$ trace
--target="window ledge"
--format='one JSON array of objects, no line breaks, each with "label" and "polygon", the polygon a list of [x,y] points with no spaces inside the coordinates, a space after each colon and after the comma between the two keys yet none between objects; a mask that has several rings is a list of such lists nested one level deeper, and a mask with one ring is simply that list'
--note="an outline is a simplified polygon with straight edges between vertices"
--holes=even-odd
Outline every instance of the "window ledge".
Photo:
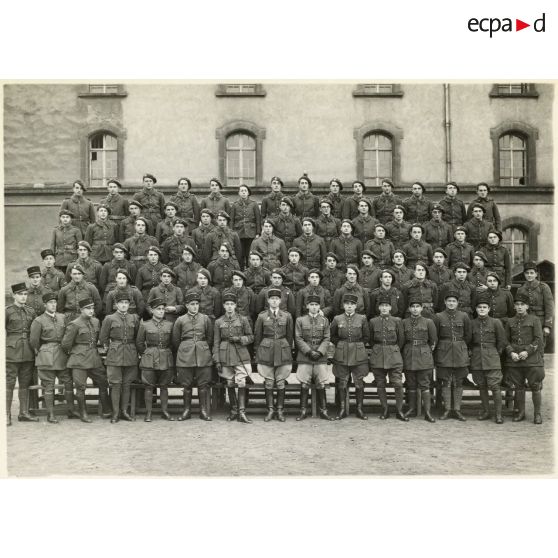
[{"label": "window ledge", "polygon": [[77,97],[84,98],[120,98],[127,97],[127,93],[125,92],[111,93],[90,93],[86,92],[88,93],[80,93]]},{"label": "window ledge", "polygon": [[[219,84],[216,89],[215,94],[216,97],[266,97],[266,92],[261,84],[246,84],[255,87],[251,90],[237,91],[232,91],[227,88],[238,84]],[[237,85],[243,85],[242,83]]]},{"label": "window ledge", "polygon": [[490,98],[538,98],[539,94],[537,92],[515,93],[511,94],[507,94],[491,92],[489,95]]},{"label": "window ledge", "polygon": [[351,94],[355,97],[385,97],[398,98],[403,97],[403,91],[396,92],[382,93],[378,92],[378,93],[367,92],[356,90]]}]

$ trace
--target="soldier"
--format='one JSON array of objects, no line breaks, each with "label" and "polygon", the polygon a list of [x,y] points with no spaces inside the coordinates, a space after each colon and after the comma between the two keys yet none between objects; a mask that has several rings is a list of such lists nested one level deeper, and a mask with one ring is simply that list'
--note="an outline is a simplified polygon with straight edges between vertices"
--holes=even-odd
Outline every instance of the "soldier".
[{"label": "soldier", "polygon": [[196,196],[190,192],[191,188],[191,180],[185,177],[178,178],[178,192],[169,199],[178,206],[178,211],[177,215],[181,218],[186,221],[188,234],[191,234],[193,230],[197,227],[200,221],[200,205]]},{"label": "soldier", "polygon": [[51,243],[51,250],[55,255],[55,261],[56,267],[64,273],[66,272],[67,266],[77,258],[77,251],[78,243],[82,240],[83,236],[79,228],[72,225],[73,214],[71,211],[62,209],[59,213],[59,225],[54,228]]},{"label": "soldier", "polygon": [[486,292],[488,288],[486,284],[486,279],[488,271],[485,267],[487,260],[486,256],[483,251],[476,251],[473,256],[473,267],[467,276],[467,280],[474,288],[475,292],[480,293]]},{"label": "soldier", "polygon": [[106,298],[109,292],[116,287],[116,274],[118,270],[125,269],[130,277],[130,284],[134,284],[137,271],[136,267],[133,263],[126,259],[128,252],[125,246],[119,242],[113,245],[112,252],[113,258],[110,262],[106,262],[103,266],[100,278],[100,289],[104,294],[103,300],[106,308]]},{"label": "soldier", "polygon": [[331,243],[330,247],[332,252],[336,255],[339,266],[343,272],[350,263],[358,266],[361,260],[363,246],[361,241],[353,236],[354,225],[349,219],[344,219],[341,224],[341,233],[338,238],[334,239]]},{"label": "soldier", "polygon": [[[246,378],[251,375],[251,360],[248,348],[254,341],[250,319],[236,312],[237,300],[236,295],[230,291],[223,294],[223,302],[225,314],[216,320],[214,330],[213,358],[220,377],[226,380],[230,409],[228,421],[238,420],[240,422],[249,424],[253,422],[246,415]],[[238,398],[234,387],[238,387]]]},{"label": "soldier", "polygon": [[471,324],[468,315],[464,312],[457,310],[459,299],[459,293],[449,289],[445,294],[445,310],[435,315],[434,320],[436,325],[438,337],[438,342],[435,352],[435,361],[438,379],[442,380],[442,396],[445,408],[440,420],[446,420],[451,416],[453,400],[453,411],[456,418],[461,421],[467,421],[461,412],[461,403],[463,391],[463,381],[467,376],[469,363],[468,346],[471,340]]},{"label": "soldier", "polygon": [[312,182],[305,172],[298,180],[299,191],[293,198],[293,205],[294,203],[293,211],[295,215],[302,219],[306,217],[316,218],[319,214],[319,198],[309,191],[312,187]]},{"label": "soldier", "polygon": [[333,373],[336,378],[339,404],[336,420],[340,420],[348,416],[348,411],[346,403],[348,383],[351,377],[355,386],[357,402],[356,416],[363,420],[367,418],[363,410],[364,386],[364,377],[369,374],[368,361],[365,344],[370,339],[370,333],[367,320],[365,315],[356,313],[358,301],[357,295],[347,293],[342,296],[343,313],[335,316],[332,322],[330,331],[331,341],[335,347],[333,359]]},{"label": "soldier", "polygon": [[239,263],[231,257],[231,248],[228,243],[224,242],[219,249],[219,256],[214,260],[210,262],[207,268],[211,275],[214,287],[221,291],[222,290],[231,286],[232,284],[232,275],[235,270],[239,270]]},{"label": "soldier", "polygon": [[448,256],[447,259],[447,266],[451,269],[457,262],[462,262],[470,266],[472,263],[472,259],[475,249],[470,243],[466,242],[466,229],[462,226],[458,226],[454,232],[454,241],[448,244],[445,249]]},{"label": "soldier", "polygon": [[410,236],[410,232],[411,224],[404,220],[405,214],[405,208],[401,205],[396,205],[393,211],[393,219],[386,224],[386,232],[396,249],[400,249],[408,240]]},{"label": "soldier", "polygon": [[403,344],[402,353],[407,391],[407,399],[410,407],[404,416],[409,417],[417,415],[417,389],[420,389],[425,421],[432,423],[436,422],[431,413],[431,397],[430,386],[434,367],[433,352],[438,340],[436,328],[433,320],[421,316],[423,304],[419,297],[411,297],[409,301],[409,308],[410,316],[402,321],[403,333]]},{"label": "soldier", "polygon": [[306,297],[305,315],[297,318],[295,326],[295,342],[298,350],[297,359],[298,365],[296,375],[301,384],[300,414],[296,421],[304,420],[307,416],[309,388],[313,381],[316,386],[320,419],[333,420],[328,414],[325,386],[328,382],[329,373],[327,367],[327,361],[330,342],[330,328],[329,321],[320,310],[321,301],[319,296],[311,294]]},{"label": "soldier", "polygon": [[319,269],[311,269],[308,274],[308,285],[297,293],[296,298],[296,303],[297,309],[296,313],[297,317],[303,316],[307,313],[308,297],[318,297],[320,306],[319,313],[330,319],[332,312],[332,297],[328,290],[320,285],[322,274]]},{"label": "soldier", "polygon": [[400,290],[393,285],[395,280],[395,273],[389,269],[385,269],[381,271],[380,278],[380,286],[374,289],[370,293],[370,310],[373,317],[380,314],[379,307],[380,301],[387,297],[390,301],[391,308],[390,312],[393,317],[400,317],[404,315],[405,310],[402,306],[402,296]]},{"label": "soldier", "polygon": [[[278,421],[285,422],[284,410],[285,392],[285,381],[290,375],[292,368],[293,322],[291,314],[280,309],[282,294],[280,289],[271,288],[266,292],[268,308],[259,314],[254,329],[254,343],[256,348],[256,359],[258,372],[264,380],[265,395],[268,412],[264,419],[265,423],[276,417]],[[277,407],[274,406],[273,393],[275,387],[277,391]]]},{"label": "soldier", "polygon": [[345,294],[351,294],[355,296],[357,304],[356,308],[356,312],[367,316],[369,315],[369,291],[361,286],[358,282],[359,274],[360,273],[357,267],[353,265],[348,265],[345,273],[346,281],[340,288],[335,291],[333,298],[333,311],[335,316],[339,314],[343,311],[343,302]]},{"label": "soldier", "polygon": [[83,269],[86,281],[94,285],[99,291],[101,283],[102,264],[90,256],[92,250],[90,244],[86,241],[80,241],[77,248],[78,258],[67,266],[66,278],[69,283],[71,270],[76,264]]},{"label": "soldier", "polygon": [[410,230],[410,239],[402,248],[406,255],[407,261],[407,266],[412,267],[420,260],[431,264],[433,254],[431,245],[423,240],[424,228],[420,223],[413,223]]},{"label": "soldier", "polygon": [[443,248],[453,240],[453,229],[447,222],[442,219],[444,210],[442,206],[438,204],[433,204],[431,213],[432,218],[424,224],[424,233],[425,241],[432,246],[432,249]]},{"label": "soldier", "polygon": [[175,218],[173,224],[173,234],[164,241],[161,247],[162,260],[167,266],[172,268],[177,266],[180,263],[183,252],[185,246],[190,246],[194,251],[196,247],[194,240],[186,234],[186,229],[187,225],[186,221],[180,218]]},{"label": "soldier", "polygon": [[394,286],[401,290],[402,286],[403,285],[414,277],[414,270],[406,266],[406,253],[400,249],[396,249],[393,254],[391,270],[393,271],[395,275]]},{"label": "soldier", "polygon": [[403,205],[405,208],[406,219],[411,223],[417,223],[422,224],[428,221],[432,213],[432,209],[433,203],[424,196],[426,190],[423,184],[417,181],[412,184],[411,191],[412,193],[410,197],[403,200]]},{"label": "soldier", "polygon": [[143,186],[142,190],[133,195],[133,199],[138,201],[142,204],[144,216],[148,219],[156,226],[157,223],[162,220],[164,216],[165,198],[163,194],[155,189],[154,185],[158,182],[154,175],[147,173],[142,177]]},{"label": "soldier", "polygon": [[218,258],[220,248],[223,244],[227,244],[230,248],[230,258],[238,265],[238,261],[242,253],[241,243],[237,233],[229,228],[230,218],[229,214],[221,210],[217,215],[217,225],[206,237],[204,249],[204,260],[208,263]]},{"label": "soldier", "polygon": [[395,207],[403,203],[401,198],[393,194],[394,183],[389,179],[386,178],[381,181],[382,194],[381,194],[373,199],[373,210],[376,217],[384,225],[392,219]]},{"label": "soldier", "polygon": [[308,268],[300,263],[302,252],[299,248],[292,246],[288,252],[289,263],[281,268],[282,274],[283,272],[285,286],[291,290],[294,295],[305,286],[308,274]]},{"label": "soldier", "polygon": [[135,314],[141,317],[144,315],[145,309],[145,302],[141,293],[137,287],[133,286],[131,277],[126,269],[118,269],[115,275],[115,285],[113,289],[106,294],[105,313],[107,315],[117,311],[116,301],[117,295],[124,293],[129,297],[130,305],[127,311],[131,314]]},{"label": "soldier", "polygon": [[195,381],[197,385],[199,404],[199,419],[206,421],[211,421],[208,404],[209,387],[212,373],[212,360],[211,349],[214,335],[212,321],[207,315],[200,313],[200,295],[192,290],[186,294],[186,303],[187,313],[177,319],[174,324],[172,333],[173,345],[176,352],[177,381],[184,388],[184,410],[178,420],[183,421],[191,418],[192,389]]},{"label": "soldier", "polygon": [[18,421],[31,422],[38,422],[39,419],[29,414],[29,387],[32,383],[33,375],[34,353],[29,343],[30,327],[36,315],[32,308],[26,306],[28,289],[25,283],[20,283],[11,286],[14,303],[5,309],[6,351],[6,401],[7,425],[11,426],[11,408],[16,379],[19,385],[18,393],[19,399],[19,410]]},{"label": "soldier", "polygon": [[[147,234],[148,221],[143,217],[137,217],[135,223],[135,234],[124,241],[124,245],[129,253],[130,259],[138,268],[146,262],[148,251],[154,246],[159,247],[158,241],[154,237]],[[161,256],[161,252],[159,250],[159,256]]]},{"label": "soldier", "polygon": [[257,252],[261,254],[263,266],[268,270],[285,265],[288,261],[287,247],[284,241],[280,238],[274,235],[275,225],[275,221],[265,220],[262,225],[262,233],[260,237],[255,239],[251,245],[251,252]]},{"label": "soldier", "polygon": [[184,296],[182,290],[171,282],[176,279],[176,275],[169,267],[164,267],[160,272],[160,283],[151,289],[147,298],[147,313],[152,315],[152,308],[151,304],[153,300],[163,300],[165,303],[165,311],[164,318],[173,324],[184,311]]},{"label": "soldier", "polygon": [[504,329],[500,320],[489,316],[490,304],[490,297],[485,294],[480,294],[476,302],[476,310],[478,317],[471,322],[472,333],[471,358],[470,367],[474,382],[479,388],[483,410],[477,419],[482,421],[490,419],[488,390],[491,389],[494,402],[496,424],[503,424],[502,413],[502,401],[501,388],[502,376],[500,356],[507,344]]},{"label": "soldier", "polygon": [[452,280],[453,278],[453,272],[444,264],[447,259],[447,254],[442,248],[438,248],[433,251],[433,265],[429,266],[428,271],[428,276],[439,288],[444,284]]},{"label": "soldier", "polygon": [[311,217],[303,217],[302,222],[303,234],[295,239],[293,243],[293,247],[299,248],[306,268],[321,268],[325,259],[326,250],[326,246],[324,241],[321,237],[314,234],[316,227],[316,222]]},{"label": "soldier", "polygon": [[462,226],[464,226],[468,241],[476,250],[483,248],[486,243],[489,232],[493,231],[494,227],[492,223],[484,219],[484,215],[487,209],[481,204],[473,204],[470,206],[472,217]]},{"label": "soldier", "polygon": [[[403,361],[400,351],[404,342],[403,328],[401,319],[391,316],[391,297],[382,292],[378,298],[379,315],[370,320],[370,344],[371,348],[370,363],[373,375],[376,382],[378,395],[382,407],[382,411],[379,418],[383,420],[389,418],[389,410],[386,389],[386,377],[389,377],[390,384],[394,386],[396,406],[396,417],[400,420],[406,422],[410,420],[403,412],[403,388],[402,379]],[[358,415],[358,391],[357,393],[357,417]],[[362,407],[362,395],[360,401]]]},{"label": "soldier", "polygon": [[138,200],[130,200],[128,207],[129,216],[125,217],[119,224],[119,231],[118,238],[120,242],[124,243],[125,240],[135,235],[136,231],[135,225],[137,218],[141,217],[146,222],[146,233],[152,237],[155,233],[155,227],[148,218],[142,214],[143,206]]},{"label": "soldier", "polygon": [[291,247],[295,239],[302,234],[302,226],[298,217],[294,216],[292,212],[294,211],[294,203],[289,197],[283,197],[280,204],[280,213],[274,217],[273,221],[274,225],[274,232],[277,237],[284,241],[287,248]]},{"label": "soldier", "polygon": [[467,219],[465,205],[463,201],[457,197],[459,193],[459,186],[454,182],[448,182],[446,185],[446,195],[439,203],[443,210],[442,218],[451,226],[452,234],[458,226],[463,225]]},{"label": "soldier", "polygon": [[26,269],[29,278],[28,295],[26,305],[32,308],[37,316],[39,316],[45,311],[45,304],[43,301],[43,295],[51,291],[42,284],[42,280],[41,271],[39,266],[33,266]]},{"label": "soldier", "polygon": [[267,309],[268,291],[271,289],[279,290],[281,293],[280,309],[285,312],[289,312],[292,316],[296,316],[296,303],[294,295],[290,288],[286,287],[283,283],[285,278],[283,271],[277,268],[271,271],[271,286],[261,290],[257,298],[256,305],[256,314],[259,314]]},{"label": "soldier", "polygon": [[359,270],[359,277],[358,281],[361,286],[369,291],[370,291],[378,287],[380,282],[381,269],[374,264],[374,261],[378,260],[378,256],[371,250],[367,249],[362,252],[362,264]]},{"label": "soldier", "polygon": [[474,289],[473,285],[467,280],[467,275],[470,270],[468,266],[462,262],[458,262],[453,268],[454,278],[445,284],[439,289],[440,293],[438,308],[440,312],[444,310],[445,305],[441,302],[445,300],[446,293],[450,290],[459,294],[458,298],[459,302],[458,307],[459,310],[466,313],[470,317],[472,317],[473,311],[472,304],[472,300]]},{"label": "soldier", "polygon": [[161,250],[156,246],[150,246],[147,252],[147,261],[138,270],[136,277],[136,286],[141,291],[143,299],[147,300],[151,289],[159,283],[160,273],[165,266],[160,262]]},{"label": "soldier", "polygon": [[353,231],[354,236],[362,242],[363,246],[370,240],[373,239],[375,227],[380,222],[373,215],[372,204],[370,200],[364,198],[358,202],[358,215],[352,219]]},{"label": "soldier", "polygon": [[171,345],[173,323],[164,319],[167,304],[164,300],[155,298],[151,302],[152,319],[140,322],[136,342],[136,348],[140,359],[141,379],[145,387],[145,399],[146,413],[144,422],[152,422],[152,410],[153,390],[156,386],[160,386],[161,417],[169,421],[175,421],[168,411],[168,387],[174,377],[174,362]]},{"label": "soldier", "polygon": [[280,213],[280,204],[284,196],[281,191],[283,185],[283,181],[279,177],[275,176],[271,178],[270,184],[271,188],[271,193],[263,197],[261,204],[261,216],[262,220],[269,218],[274,218]]},{"label": "soldier", "polygon": [[[173,235],[173,228],[178,210],[178,206],[172,201],[167,201],[164,206],[165,218],[157,223],[155,233],[155,237],[161,247],[165,240]],[[185,220],[183,223],[186,228],[187,226]]]},{"label": "soldier", "polygon": [[68,270],[70,273],[71,281],[61,289],[58,295],[58,309],[65,314],[66,320],[66,324],[78,317],[81,313],[80,301],[86,299],[92,299],[95,306],[95,314],[102,315],[103,306],[101,298],[97,289],[92,283],[88,283],[85,279],[84,270],[79,264],[74,264]]},{"label": "soldier", "polygon": [[490,188],[486,183],[482,182],[477,185],[477,197],[472,201],[467,210],[467,219],[471,219],[473,215],[472,211],[475,205],[480,204],[485,208],[484,219],[493,225],[494,229],[500,231],[502,230],[501,218],[500,215],[499,210],[493,198],[489,197]]},{"label": "soldier", "polygon": [[231,211],[231,206],[227,197],[222,194],[222,189],[223,187],[220,181],[216,178],[210,178],[209,185],[210,194],[201,200],[200,205],[200,209],[209,209],[216,216],[220,211],[230,215]]},{"label": "soldier", "polygon": [[214,215],[212,211],[208,209],[202,209],[200,213],[200,225],[192,231],[192,237],[195,243],[197,251],[199,255],[200,264],[205,265],[208,263],[204,261],[204,248],[208,234],[214,230],[215,226],[213,222]]},{"label": "soldier", "polygon": [[53,250],[49,249],[41,250],[41,257],[45,266],[41,272],[42,284],[52,292],[58,293],[62,287],[66,284],[65,274],[55,267],[55,256]]},{"label": "soldier", "polygon": [[332,213],[334,205],[330,198],[323,198],[320,202],[320,214],[316,221],[315,234],[322,238],[326,247],[326,251],[330,250],[330,246],[333,239],[339,236],[340,232],[340,227],[341,221],[336,217],[332,216]]},{"label": "soldier", "polygon": [[256,317],[256,296],[250,287],[246,287],[246,276],[241,270],[234,270],[232,277],[232,287],[227,290],[227,292],[234,294],[236,298],[236,310],[237,315],[247,317],[251,325],[253,324]]},{"label": "soldier", "polygon": [[[79,416],[82,422],[88,423],[92,422],[87,413],[86,406],[85,391],[87,387],[87,377],[91,378],[99,390],[99,395],[104,419],[110,411],[107,377],[97,347],[100,328],[99,320],[94,316],[94,308],[95,304],[93,300],[85,298],[79,301],[80,315],[67,325],[61,344],[61,348],[69,357],[66,364],[68,368],[72,370],[72,379],[76,389],[76,398],[78,402]],[[73,408],[70,404],[68,415],[73,414]],[[69,394],[73,400],[73,391]]]},{"label": "soldier", "polygon": [[412,279],[401,286],[402,300],[402,307],[405,312],[404,317],[410,316],[409,307],[409,301],[412,299],[420,299],[422,303],[424,316],[432,319],[438,304],[438,297],[439,297],[437,285],[432,281],[427,278],[428,270],[425,262],[420,261],[416,263],[413,271],[414,275]]},{"label": "soldier", "polygon": [[100,200],[100,204],[105,205],[110,209],[109,214],[109,219],[115,226],[117,238],[120,241],[120,224],[129,214],[128,206],[129,202],[119,192],[122,187],[121,183],[117,179],[112,179],[107,182],[107,187],[108,195]]},{"label": "soldier", "polygon": [[88,225],[95,221],[95,211],[93,203],[83,195],[86,190],[85,184],[80,180],[74,181],[72,186],[73,192],[72,196],[64,199],[59,210],[67,210],[72,214],[73,224],[80,230],[82,237],[84,236]]},{"label": "soldier", "polygon": [[249,187],[244,184],[241,184],[238,191],[239,199],[232,204],[231,211],[231,228],[238,234],[241,243],[242,251],[238,258],[242,269],[248,267],[250,248],[252,242],[261,232],[261,216],[258,203],[251,199],[251,191]]},{"label": "soldier", "polygon": [[325,266],[322,270],[322,275],[320,283],[329,293],[332,297],[337,289],[342,286],[345,281],[345,274],[337,266],[338,262],[338,258],[336,254],[332,252],[327,252],[325,260]]},{"label": "soldier", "polygon": [[[364,194],[366,187],[364,183],[357,180],[352,183],[353,195],[345,199],[343,203],[341,218],[351,220],[357,217],[359,213],[358,205],[361,200],[365,199]],[[371,205],[370,213],[373,215],[373,208]]]},{"label": "soldier", "polygon": [[497,273],[502,279],[502,287],[510,290],[512,281],[511,277],[512,269],[511,259],[509,251],[506,247],[501,244],[502,238],[502,232],[495,230],[489,232],[487,238],[488,242],[483,249],[487,259],[485,267],[489,271]]},{"label": "soldier", "polygon": [[189,245],[184,245],[182,252],[182,261],[173,270],[176,275],[177,285],[180,288],[185,292],[196,284],[197,274],[201,267],[201,266],[196,260],[196,250]]},{"label": "soldier", "polygon": [[246,286],[251,288],[256,295],[265,287],[270,285],[270,271],[262,265],[263,260],[262,256],[259,252],[252,250],[249,257],[249,265],[245,271],[246,281]]},{"label": "soldier", "polygon": [[369,250],[377,255],[376,259],[376,263],[382,270],[391,265],[392,257],[395,248],[392,242],[386,238],[386,226],[378,222],[375,227],[374,232],[374,237],[364,245],[364,250]]},{"label": "soldier", "polygon": [[508,373],[516,387],[516,394],[515,398],[519,413],[513,418],[513,422],[519,422],[525,420],[525,381],[532,392],[532,398],[534,410],[534,424],[542,424],[541,406],[542,402],[542,383],[545,376],[543,355],[541,349],[543,342],[543,333],[540,320],[534,315],[528,313],[530,300],[526,294],[518,292],[515,297],[515,315],[507,321],[505,328],[506,337],[509,342],[505,350],[507,356],[505,365]]},{"label": "soldier", "polygon": [[106,351],[106,366],[108,381],[111,388],[111,396],[113,412],[110,423],[115,423],[119,421],[118,409],[120,409],[120,418],[129,421],[135,420],[128,414],[132,382],[138,379],[138,356],[135,341],[137,336],[140,320],[137,315],[128,313],[131,298],[123,291],[115,296],[116,312],[107,316],[103,322],[99,339]]},{"label": "soldier", "polygon": [[48,413],[47,422],[54,424],[58,423],[54,411],[54,387],[57,377],[59,383],[64,385],[64,390],[69,418],[81,418],[80,414],[76,413],[74,407],[72,378],[70,372],[67,368],[67,355],[61,348],[61,343],[65,330],[65,324],[64,315],[56,312],[57,294],[48,291],[42,297],[45,308],[44,312],[36,317],[31,324],[29,342],[35,353],[35,365],[38,370],[38,376],[43,387],[45,404]]},{"label": "soldier", "polygon": [[216,320],[215,319],[222,315],[221,293],[215,288],[211,286],[211,276],[208,270],[202,267],[198,272],[195,286],[185,292],[185,298],[187,299],[189,294],[196,294],[199,298],[198,304],[199,310],[202,314],[208,316],[212,323]]},{"label": "soldier", "polygon": [[[505,327],[508,318],[514,316],[514,302],[512,294],[509,290],[500,288],[501,278],[497,273],[489,271],[486,276],[486,282],[488,289],[483,293],[490,306],[490,313],[491,317],[499,319]],[[475,307],[480,293],[475,292],[473,298]]]},{"label": "soldier", "polygon": [[85,239],[91,247],[91,257],[99,262],[103,264],[111,260],[111,255],[112,247],[118,240],[118,232],[113,222],[108,219],[112,209],[108,206],[100,203],[97,208],[97,217],[94,223],[89,224],[85,233]]},{"label": "soldier", "polygon": [[[341,181],[337,178],[333,178],[329,183],[329,193],[320,202],[320,210],[322,210],[321,203],[325,200],[329,201],[331,209],[331,215],[336,219],[341,219],[342,214],[343,198],[340,193],[343,189],[343,185]],[[322,236],[317,230],[317,234]]]}]

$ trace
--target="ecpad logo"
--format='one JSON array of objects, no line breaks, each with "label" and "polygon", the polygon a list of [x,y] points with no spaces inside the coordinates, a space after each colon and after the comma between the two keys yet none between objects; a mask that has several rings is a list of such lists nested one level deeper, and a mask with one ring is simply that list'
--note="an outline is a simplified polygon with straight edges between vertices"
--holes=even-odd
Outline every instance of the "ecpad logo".
[{"label": "ecpad logo", "polygon": [[[513,27],[512,18],[480,18],[482,19],[472,18],[468,20],[468,30],[472,32],[488,32],[491,39],[493,34],[499,32],[507,32],[520,31],[531,26],[532,25],[519,19],[515,18],[515,30]],[[545,12],[542,16],[534,21],[532,27],[535,32],[545,32]]]}]

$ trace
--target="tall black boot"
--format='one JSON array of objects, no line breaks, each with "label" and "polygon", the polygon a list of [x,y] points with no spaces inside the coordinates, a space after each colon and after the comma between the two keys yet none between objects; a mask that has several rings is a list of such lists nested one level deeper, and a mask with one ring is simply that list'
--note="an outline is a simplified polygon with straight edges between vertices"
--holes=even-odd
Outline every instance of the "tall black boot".
[{"label": "tall black boot", "polygon": [[525,390],[516,388],[515,395],[515,403],[517,404],[518,412],[512,419],[513,422],[519,422],[525,420]]},{"label": "tall black boot", "polygon": [[327,401],[325,388],[318,388],[316,391],[318,403],[318,407],[319,417],[322,419],[330,421],[335,420],[328,415],[327,406]]},{"label": "tall black boot", "polygon": [[356,388],[355,387],[356,403],[356,409],[355,413],[356,417],[362,420],[369,420],[363,409],[364,397],[364,387]]},{"label": "tall black boot", "polygon": [[119,420],[120,400],[121,396],[121,384],[117,384],[113,386],[112,385],[110,391],[110,395],[112,406],[112,410],[111,423],[113,424],[118,422]]},{"label": "tall black boot", "polygon": [[409,419],[403,412],[403,386],[396,386],[394,389],[395,394],[396,408],[396,418],[400,420],[408,423]]},{"label": "tall black boot", "polygon": [[39,422],[39,418],[31,416],[29,413],[29,390],[20,388],[18,392],[20,407],[20,411],[18,417],[18,421],[27,422]]},{"label": "tall black boot", "polygon": [[131,389],[130,384],[123,384],[122,387],[121,408],[121,412],[120,414],[121,418],[127,421],[134,421],[135,419],[131,417],[128,413],[128,409],[130,401]]},{"label": "tall black boot", "polygon": [[491,417],[489,406],[489,395],[487,387],[481,386],[479,389],[479,393],[483,409],[476,419],[480,421],[489,420]]},{"label": "tall black boot", "polygon": [[169,396],[167,387],[160,387],[160,395],[161,415],[164,420],[170,421],[174,421],[174,417],[169,414],[168,407],[168,400]]},{"label": "tall black boot", "polygon": [[57,424],[59,421],[56,419],[54,409],[54,392],[45,392],[44,397],[46,409],[48,414],[47,418],[47,422]]},{"label": "tall black boot", "polygon": [[431,395],[430,390],[422,390],[421,393],[422,402],[424,413],[424,419],[430,423],[434,423],[435,421],[431,414]]},{"label": "tall black boot", "polygon": [[335,420],[341,420],[347,416],[346,400],[347,392],[347,387],[338,385],[337,389],[338,401],[338,411]]},{"label": "tall black boot", "polygon": [[146,413],[144,420],[146,422],[152,422],[152,416],[153,394],[153,388],[147,385],[144,392],[144,398]]},{"label": "tall black boot", "polygon": [[300,393],[300,415],[296,419],[297,421],[301,421],[307,418],[309,389],[310,388],[302,386]]},{"label": "tall black boot", "polygon": [[111,418],[112,412],[111,405],[111,401],[109,397],[107,388],[99,388],[99,398],[101,406],[102,412],[102,418]]},{"label": "tall black boot", "polygon": [[250,424],[253,422],[249,419],[246,414],[246,399],[247,391],[246,387],[238,387],[238,404],[239,408],[238,415],[238,421],[243,423]]},{"label": "tall black boot", "polygon": [[532,391],[532,398],[534,409],[534,424],[542,424],[542,416],[541,412],[542,400],[542,392],[539,390],[535,391]]},{"label": "tall black boot", "polygon": [[178,421],[183,421],[191,419],[191,412],[192,392],[192,388],[188,388],[184,387],[183,400],[184,398],[184,407],[182,415],[178,417]]},{"label": "tall black boot", "polygon": [[409,408],[405,414],[405,417],[417,417],[417,390],[407,390],[407,396]]},{"label": "tall black boot", "polygon": [[451,384],[447,385],[444,383],[442,386],[442,398],[444,406],[444,413],[440,416],[440,420],[447,420],[451,414],[452,405],[451,402],[452,391]]},{"label": "tall black boot", "polygon": [[284,413],[285,390],[286,389],[278,389],[277,392],[277,420],[281,422],[285,422],[286,419]]},{"label": "tall black boot", "polygon": [[227,416],[227,421],[234,421],[238,419],[239,406],[236,393],[236,389],[233,387],[228,387],[227,392],[229,400],[230,410],[228,418]]},{"label": "tall black boot", "polygon": [[212,419],[209,413],[207,404],[208,400],[208,389],[207,385],[202,387],[198,387],[199,411],[199,419],[206,421],[211,421]]},{"label": "tall black boot", "polygon": [[382,410],[379,418],[382,420],[388,419],[390,415],[389,414],[389,409],[388,405],[386,387],[378,387],[377,390],[378,395],[382,408]]},{"label": "tall black boot", "polygon": [[459,421],[465,422],[466,419],[461,412],[461,405],[463,390],[463,385],[454,386],[453,400],[454,402],[454,413],[456,417]]},{"label": "tall black boot", "polygon": [[85,391],[83,390],[77,390],[76,394],[76,398],[78,403],[78,407],[80,416],[80,420],[85,423],[91,423],[92,421],[88,416],[86,408]]},{"label": "tall black boot", "polygon": [[495,408],[495,424],[503,424],[502,409],[502,395],[500,386],[496,387],[498,388],[492,390],[492,394]]},{"label": "tall black boot", "polygon": [[11,410],[13,398],[13,388],[6,387],[6,416],[7,426],[11,426],[12,425],[11,416]]},{"label": "tall black boot", "polygon": [[267,422],[271,421],[274,418],[275,414],[273,395],[273,390],[265,388],[265,392],[266,404],[268,412],[265,418],[264,416],[264,421]]},{"label": "tall black boot", "polygon": [[67,415],[68,419],[81,419],[79,412],[75,410],[74,397],[74,393],[73,386],[65,386],[65,391],[64,393],[67,406]]}]

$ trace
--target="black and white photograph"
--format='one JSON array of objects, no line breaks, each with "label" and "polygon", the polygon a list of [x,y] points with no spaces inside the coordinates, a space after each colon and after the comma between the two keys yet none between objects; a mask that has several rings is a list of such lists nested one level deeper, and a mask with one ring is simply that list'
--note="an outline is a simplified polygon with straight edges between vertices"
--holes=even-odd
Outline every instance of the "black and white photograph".
[{"label": "black and white photograph", "polygon": [[554,82],[542,80],[371,80],[90,80],[4,81],[3,116],[6,461],[8,477],[155,478],[545,476],[554,474],[555,273],[554,214]]}]

